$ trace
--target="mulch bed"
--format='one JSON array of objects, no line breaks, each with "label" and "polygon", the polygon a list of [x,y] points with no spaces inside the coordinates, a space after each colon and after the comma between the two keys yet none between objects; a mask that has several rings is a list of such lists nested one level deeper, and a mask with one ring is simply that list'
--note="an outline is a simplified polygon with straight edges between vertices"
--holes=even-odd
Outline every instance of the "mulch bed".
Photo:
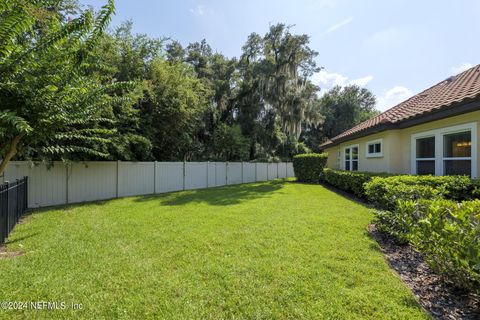
[{"label": "mulch bed", "polygon": [[414,250],[408,245],[400,245],[390,236],[377,230],[374,224],[368,226],[369,233],[380,245],[382,251],[391,267],[398,273],[401,278],[414,293],[422,307],[426,310],[436,319],[480,319],[480,297],[457,290],[441,276],[433,272],[424,261],[422,255]]}]

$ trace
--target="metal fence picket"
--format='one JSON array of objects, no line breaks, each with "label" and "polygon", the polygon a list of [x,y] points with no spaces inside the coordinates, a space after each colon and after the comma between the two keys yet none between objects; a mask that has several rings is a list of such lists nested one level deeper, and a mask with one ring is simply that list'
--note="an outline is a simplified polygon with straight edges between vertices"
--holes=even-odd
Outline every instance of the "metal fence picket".
[{"label": "metal fence picket", "polygon": [[12,183],[8,182],[0,185],[0,244],[3,243],[27,209],[27,195],[28,183],[27,176]]}]

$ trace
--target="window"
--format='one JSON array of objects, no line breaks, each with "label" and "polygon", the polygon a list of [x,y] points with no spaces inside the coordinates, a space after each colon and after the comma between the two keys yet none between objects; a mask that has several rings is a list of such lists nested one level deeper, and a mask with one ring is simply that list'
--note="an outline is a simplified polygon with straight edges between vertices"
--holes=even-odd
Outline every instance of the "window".
[{"label": "window", "polygon": [[422,175],[431,174],[435,174],[435,136],[431,136],[433,137],[428,137],[416,139],[416,173]]},{"label": "window", "polygon": [[383,139],[379,139],[373,141],[367,142],[366,147],[366,157],[382,157],[383,155]]},{"label": "window", "polygon": [[350,146],[345,148],[344,151],[344,169],[350,171],[358,171],[358,145],[354,145],[356,146]]},{"label": "window", "polygon": [[417,174],[456,175],[468,175],[472,177],[477,177],[476,158],[477,151],[476,144],[476,123],[472,123],[462,125],[434,130],[427,132],[412,135],[412,173]]},{"label": "window", "polygon": [[444,173],[446,175],[467,175],[471,176],[471,143],[472,145],[471,136],[471,131],[448,134],[443,136],[443,151]]}]

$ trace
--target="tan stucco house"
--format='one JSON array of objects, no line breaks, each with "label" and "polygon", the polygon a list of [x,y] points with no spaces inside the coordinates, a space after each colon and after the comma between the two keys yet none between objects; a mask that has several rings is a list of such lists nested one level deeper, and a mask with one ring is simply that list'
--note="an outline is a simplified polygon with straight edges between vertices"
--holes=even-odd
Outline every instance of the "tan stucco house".
[{"label": "tan stucco house", "polygon": [[321,145],[321,149],[328,153],[327,167],[345,170],[412,174],[431,174],[438,175],[465,174],[476,178],[480,173],[480,158],[478,153],[480,149],[479,129],[480,121],[480,64],[468,70],[449,78],[397,105],[381,114],[342,133]]}]

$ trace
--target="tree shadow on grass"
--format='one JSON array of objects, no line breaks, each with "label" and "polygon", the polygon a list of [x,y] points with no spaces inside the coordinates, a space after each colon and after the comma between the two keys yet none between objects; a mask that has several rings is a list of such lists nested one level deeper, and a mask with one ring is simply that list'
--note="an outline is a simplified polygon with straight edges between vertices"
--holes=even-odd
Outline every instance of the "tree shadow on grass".
[{"label": "tree shadow on grass", "polygon": [[18,238],[12,239],[11,240],[7,238],[7,239],[3,245],[8,245],[13,244],[19,242],[20,242],[29,238],[34,237],[40,234],[38,233],[40,232],[33,232]]},{"label": "tree shadow on grass", "polygon": [[263,183],[256,183],[218,187],[205,189],[192,190],[181,192],[175,192],[157,195],[148,195],[135,198],[137,202],[151,201],[156,199],[160,201],[161,205],[170,206],[176,206],[195,203],[204,203],[216,206],[224,206],[238,204],[251,200],[270,197],[277,191],[284,187],[284,181],[280,180],[276,180]]}]

